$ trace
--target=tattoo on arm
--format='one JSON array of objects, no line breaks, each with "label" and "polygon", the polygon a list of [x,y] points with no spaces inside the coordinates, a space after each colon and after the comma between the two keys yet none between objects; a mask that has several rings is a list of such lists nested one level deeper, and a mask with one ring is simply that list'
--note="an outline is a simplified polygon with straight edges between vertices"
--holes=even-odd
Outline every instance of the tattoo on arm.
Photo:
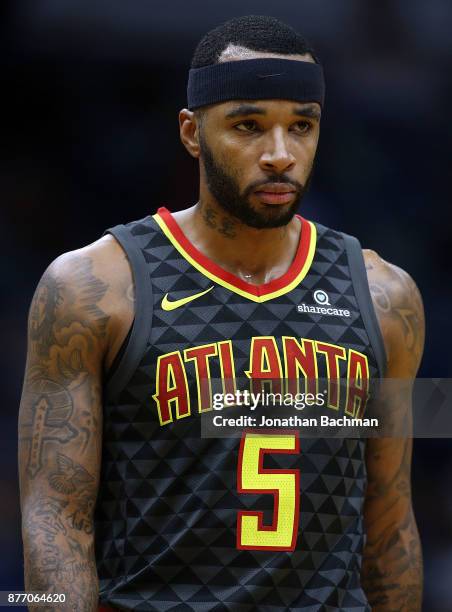
[{"label": "tattoo on arm", "polygon": [[91,371],[87,363],[88,354],[95,349],[105,336],[108,318],[97,304],[107,291],[107,285],[93,276],[91,259],[85,258],[73,266],[71,280],[80,290],[65,286],[63,282],[50,273],[46,273],[37,289],[30,311],[29,342],[29,355],[21,405],[20,424],[20,439],[28,449],[26,466],[29,477],[33,479],[43,467],[44,451],[48,443],[65,445],[78,436],[83,435],[87,441],[83,442],[85,450],[92,431],[97,428],[97,419],[92,410],[81,410],[83,425],[77,427],[73,416],[75,399],[90,393],[95,400],[100,400],[100,385],[88,380]]},{"label": "tattoo on arm", "polygon": [[374,612],[419,612],[422,607],[422,552],[411,500],[411,472],[412,440],[410,436],[412,423],[411,400],[411,384],[416,375],[422,355],[424,340],[424,316],[422,302],[418,289],[408,274],[396,267],[383,261],[376,256],[370,256],[366,263],[372,298],[385,341],[388,355],[387,378],[398,378],[395,392],[390,382],[382,381],[380,399],[381,409],[395,431],[408,437],[372,439],[368,440],[366,461],[368,477],[368,483],[364,512],[367,534],[367,540],[363,558],[362,583]]},{"label": "tattoo on arm", "polygon": [[98,588],[93,539],[93,514],[97,489],[100,457],[101,405],[100,375],[103,351],[106,345],[108,317],[99,305],[109,286],[94,275],[92,259],[86,255],[73,258],[63,274],[51,267],[39,284],[30,309],[28,357],[19,416],[19,454],[26,589],[66,593],[67,598],[63,610],[93,611],[97,609]]},{"label": "tattoo on arm", "polygon": [[[98,589],[97,578],[92,541],[82,543],[79,537],[73,537],[68,512],[73,502],[50,496],[45,491],[28,507],[23,517],[23,529],[26,534],[24,551],[26,586],[27,591],[62,592],[66,594],[66,603],[63,609],[91,612],[97,609]],[[30,610],[42,610],[42,607],[30,607]],[[49,611],[55,608],[44,608]]]},{"label": "tattoo on arm", "polygon": [[402,359],[409,366],[407,375],[413,379],[416,375],[422,355],[424,343],[424,314],[422,300],[418,288],[409,275],[395,266],[384,262],[383,273],[374,265],[369,262],[368,266],[369,285],[372,298],[384,335],[391,336],[386,343],[391,350],[391,345],[396,346],[389,353],[403,353]]},{"label": "tattoo on arm", "polygon": [[[410,474],[411,454],[411,440],[383,439],[369,441],[367,462],[369,475],[365,512],[368,537],[364,553],[362,579],[363,586],[373,610],[377,612],[417,612],[421,610],[422,600],[422,555],[419,537],[411,504]],[[396,455],[397,461],[388,463],[387,455]]]}]

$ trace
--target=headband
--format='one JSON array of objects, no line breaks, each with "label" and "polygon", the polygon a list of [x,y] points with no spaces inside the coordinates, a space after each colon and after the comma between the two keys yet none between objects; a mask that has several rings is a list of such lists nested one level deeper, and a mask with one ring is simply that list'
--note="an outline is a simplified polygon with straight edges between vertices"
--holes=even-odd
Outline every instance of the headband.
[{"label": "headband", "polygon": [[270,58],[224,62],[190,70],[187,91],[188,109],[193,110],[203,106],[231,100],[283,99],[301,102],[318,102],[323,108],[325,91],[325,85],[322,67],[318,64],[304,61]]}]

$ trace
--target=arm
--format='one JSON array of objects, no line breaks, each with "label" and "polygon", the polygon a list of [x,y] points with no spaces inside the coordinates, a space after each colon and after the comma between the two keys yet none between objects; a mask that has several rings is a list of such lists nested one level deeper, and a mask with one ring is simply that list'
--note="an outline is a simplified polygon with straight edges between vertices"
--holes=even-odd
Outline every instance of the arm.
[{"label": "arm", "polygon": [[[408,437],[401,439],[393,438],[369,439],[366,460],[368,476],[368,485],[364,511],[367,539],[363,560],[362,583],[374,612],[417,612],[421,610],[422,600],[422,556],[420,542],[412,506],[410,474],[412,450],[412,439]],[[397,420],[406,424],[409,433],[411,429],[411,394],[406,392],[406,387],[416,375],[422,355],[424,342],[424,316],[422,302],[418,289],[410,277],[400,269],[385,262],[372,252],[365,252],[366,266],[373,300],[382,331],[388,358],[387,378],[402,379],[400,393],[394,395],[394,387],[382,387],[380,400]]]},{"label": "arm", "polygon": [[66,593],[66,603],[58,608],[64,610],[92,611],[98,608],[98,583],[94,553],[94,536],[93,515],[99,480],[101,449],[102,415],[101,383],[104,363],[112,360],[111,347],[120,345],[120,336],[125,334],[133,316],[133,305],[121,302],[128,311],[122,318],[125,323],[125,332],[118,332],[118,315],[109,304],[119,302],[125,279],[131,280],[124,256],[112,237],[58,258],[48,269],[38,285],[29,313],[27,362],[19,418],[19,464],[26,591]]}]

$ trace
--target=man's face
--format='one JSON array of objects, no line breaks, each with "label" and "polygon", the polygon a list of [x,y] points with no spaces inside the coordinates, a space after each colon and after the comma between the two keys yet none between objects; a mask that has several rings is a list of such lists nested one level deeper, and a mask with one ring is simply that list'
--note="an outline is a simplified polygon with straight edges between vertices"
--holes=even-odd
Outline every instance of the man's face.
[{"label": "man's face", "polygon": [[[232,101],[214,105],[205,110],[199,131],[199,139],[202,177],[211,194],[222,208],[248,226],[261,229],[284,226],[292,219],[307,188],[312,171],[319,136],[320,106],[316,103],[300,103],[283,100],[262,100],[258,101]],[[288,57],[248,51],[246,56],[223,53],[226,62],[234,59],[251,59],[259,57]],[[290,60],[303,57],[306,62],[309,56],[291,56]]]}]

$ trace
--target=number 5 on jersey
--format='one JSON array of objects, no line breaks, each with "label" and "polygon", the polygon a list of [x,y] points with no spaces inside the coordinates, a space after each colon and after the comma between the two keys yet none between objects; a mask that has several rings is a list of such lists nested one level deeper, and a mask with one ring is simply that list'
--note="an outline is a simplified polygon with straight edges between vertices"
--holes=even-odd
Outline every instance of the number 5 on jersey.
[{"label": "number 5 on jersey", "polygon": [[237,519],[237,549],[292,551],[295,549],[298,531],[300,486],[300,475],[298,469],[265,469],[263,465],[266,453],[279,453],[296,454],[300,452],[298,434],[270,435],[246,434],[242,437],[240,446],[238,464],[238,493],[260,493],[274,495],[274,514],[272,524],[267,526],[263,524],[263,511],[239,511]]}]

